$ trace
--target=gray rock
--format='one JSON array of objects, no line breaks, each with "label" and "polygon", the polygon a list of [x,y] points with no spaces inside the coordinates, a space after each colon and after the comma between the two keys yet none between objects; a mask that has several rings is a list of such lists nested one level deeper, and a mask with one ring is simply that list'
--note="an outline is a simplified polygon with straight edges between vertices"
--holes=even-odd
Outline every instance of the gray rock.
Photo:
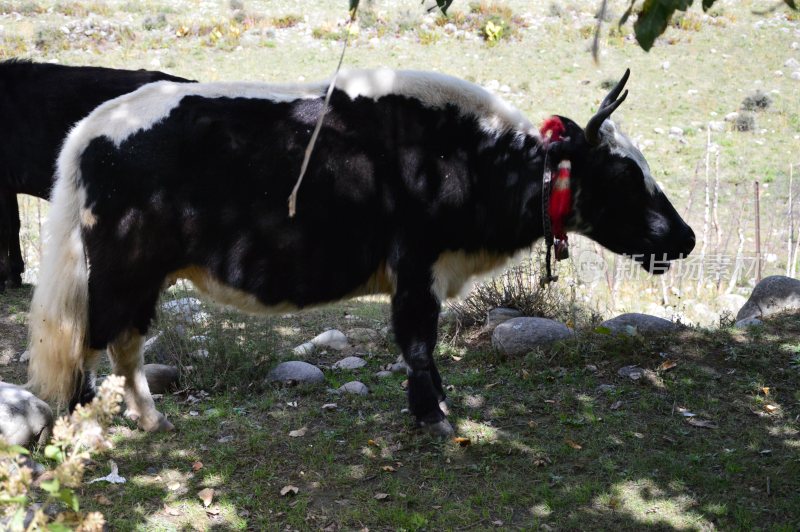
[{"label": "gray rock", "polygon": [[626,313],[601,323],[600,327],[608,328],[614,334],[619,334],[626,333],[631,334],[634,330],[638,333],[657,333],[673,331],[679,329],[680,325],[665,319],[645,314],[635,313]]},{"label": "gray rock", "polygon": [[493,347],[508,355],[522,355],[539,346],[543,346],[559,340],[570,338],[574,335],[573,331],[561,323],[544,318],[528,317],[520,317],[503,322],[495,328],[492,337],[492,343]]},{"label": "gray rock", "polygon": [[298,346],[293,349],[293,353],[298,356],[308,356],[314,353],[316,349],[315,343],[311,342],[306,342]]},{"label": "gray rock", "polygon": [[353,370],[358,369],[368,364],[364,359],[356,356],[350,356],[340,360],[333,364],[332,369],[339,370]]},{"label": "gray rock", "polygon": [[288,361],[280,364],[271,370],[268,376],[269,381],[285,382],[292,381],[303,383],[320,383],[324,382],[324,375],[321,369],[311,364],[301,361]]},{"label": "gray rock", "polygon": [[396,373],[408,373],[409,368],[404,359],[402,355],[398,355],[396,362],[389,367],[389,371]]},{"label": "gray rock", "polygon": [[161,338],[164,332],[159,331],[156,335],[146,340],[143,347],[143,351],[145,354],[152,350],[153,348]]},{"label": "gray rock", "polygon": [[177,368],[173,366],[161,364],[145,364],[143,367],[151,394],[163,394],[168,392],[173,384],[177,384],[179,376],[179,372]]},{"label": "gray rock", "polygon": [[173,318],[186,324],[191,324],[196,322],[201,318],[207,318],[207,316],[196,316],[202,313],[202,305],[199,299],[192,297],[187,297],[179,299],[165,302],[162,305],[162,310]]},{"label": "gray rock", "polygon": [[516,309],[500,307],[488,311],[485,326],[485,330],[492,331],[500,324],[511,319],[522,317],[522,312]]},{"label": "gray rock", "polygon": [[740,329],[746,329],[752,327],[758,327],[763,325],[763,322],[759,319],[754,317],[750,317],[737,321],[733,326]]},{"label": "gray rock", "polygon": [[793,58],[788,58],[784,63],[784,67],[795,69],[800,68],[800,63],[797,59]]},{"label": "gray rock", "polygon": [[724,122],[720,121],[711,121],[708,123],[708,127],[711,131],[716,132],[724,132],[726,128]]},{"label": "gray rock", "polygon": [[27,445],[32,443],[45,444],[49,436],[53,421],[53,414],[51,409],[46,403],[23,388],[9,383],[0,383],[0,433],[7,442],[14,445]]},{"label": "gray rock", "polygon": [[376,377],[381,379],[389,377],[393,374],[391,371],[386,370],[382,370],[375,373]]},{"label": "gray rock", "polygon": [[338,390],[341,392],[349,393],[364,396],[368,395],[369,391],[368,387],[360,381],[351,381],[341,386]]},{"label": "gray rock", "polygon": [[750,297],[737,314],[736,318],[737,322],[749,318],[756,317],[760,318],[785,311],[800,309],[800,280],[777,275],[767,277],[757,284]]},{"label": "gray rock", "polygon": [[328,348],[336,350],[341,350],[350,347],[346,336],[340,331],[335,329],[331,329],[322,333],[310,341],[318,348]]},{"label": "gray rock", "polygon": [[364,327],[356,327],[348,330],[346,335],[348,339],[357,344],[375,343],[382,340],[381,334],[377,331],[373,329]]}]

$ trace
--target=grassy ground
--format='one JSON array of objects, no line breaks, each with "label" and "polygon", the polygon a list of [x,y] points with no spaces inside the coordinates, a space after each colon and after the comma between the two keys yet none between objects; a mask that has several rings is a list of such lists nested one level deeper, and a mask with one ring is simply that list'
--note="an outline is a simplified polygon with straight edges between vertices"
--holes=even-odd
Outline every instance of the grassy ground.
[{"label": "grassy ground", "polygon": [[[211,353],[250,373],[246,380],[227,379],[224,391],[190,389],[159,399],[158,404],[178,429],[174,434],[146,435],[121,419],[114,428],[116,447],[109,454],[129,483],[119,486],[88,484],[81,493],[82,506],[104,512],[114,530],[335,529],[409,530],[513,528],[576,529],[743,529],[796,530],[800,521],[800,321],[796,316],[777,317],[760,330],[690,330],[663,338],[612,338],[594,333],[518,359],[500,359],[479,336],[466,343],[452,340],[445,330],[437,358],[448,388],[454,425],[465,443],[435,441],[412,430],[410,417],[400,411],[406,405],[402,374],[382,380],[372,375],[397,356],[391,344],[381,342],[363,353],[369,365],[354,372],[326,372],[326,385],[314,388],[272,386],[262,383],[267,371],[295,345],[328,327],[378,326],[386,322],[387,304],[375,300],[350,302],[289,317],[238,320],[241,342],[256,339],[251,361]],[[329,391],[352,379],[360,379],[371,388],[368,397],[340,396]],[[635,364],[652,371],[637,381],[617,375],[618,368]],[[4,380],[18,380],[22,365],[14,361],[1,369]],[[322,352],[308,360],[325,367],[343,355]],[[91,466],[87,479],[105,475],[109,469],[104,457]],[[206,509],[196,494],[203,488],[215,489],[214,501]],[[28,291],[21,291],[12,306],[23,312]],[[258,331],[279,331],[262,344]],[[298,488],[297,495],[279,495],[286,485]],[[698,420],[711,423],[711,428],[691,425]],[[303,436],[291,437],[289,432],[305,428]],[[212,321],[225,322],[223,310]],[[322,410],[326,403],[336,403],[336,409]]]}]

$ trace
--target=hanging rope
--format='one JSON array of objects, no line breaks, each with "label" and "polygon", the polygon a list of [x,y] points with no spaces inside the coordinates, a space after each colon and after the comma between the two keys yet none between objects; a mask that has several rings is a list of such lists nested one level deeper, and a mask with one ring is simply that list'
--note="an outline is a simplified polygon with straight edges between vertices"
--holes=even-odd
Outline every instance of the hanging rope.
[{"label": "hanging rope", "polygon": [[297,195],[305,174],[328,107],[329,102],[337,80],[349,42],[352,31],[352,26],[355,20],[358,7],[357,3],[350,11],[350,18],[347,22],[345,40],[337,66],[327,90],[323,106],[308,145],[307,145],[299,176],[288,199],[288,207],[289,217],[293,218],[296,213]]}]

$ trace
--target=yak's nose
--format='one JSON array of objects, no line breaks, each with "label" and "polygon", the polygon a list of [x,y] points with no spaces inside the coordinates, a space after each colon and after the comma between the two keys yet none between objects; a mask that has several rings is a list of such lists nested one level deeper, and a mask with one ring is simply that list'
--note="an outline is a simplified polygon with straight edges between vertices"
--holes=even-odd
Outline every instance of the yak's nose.
[{"label": "yak's nose", "polygon": [[695,246],[696,242],[694,233],[692,229],[687,227],[688,233],[684,240],[684,246],[682,252],[683,256],[687,256],[691,253]]}]

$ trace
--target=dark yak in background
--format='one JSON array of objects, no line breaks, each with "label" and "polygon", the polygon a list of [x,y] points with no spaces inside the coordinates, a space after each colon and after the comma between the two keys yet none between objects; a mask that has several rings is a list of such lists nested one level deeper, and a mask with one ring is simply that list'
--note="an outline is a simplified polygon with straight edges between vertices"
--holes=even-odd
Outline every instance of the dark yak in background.
[{"label": "dark yak in background", "polygon": [[10,287],[19,287],[24,269],[20,243],[20,222],[16,194],[27,194],[48,200],[55,175],[55,161],[64,139],[72,126],[103,102],[132,91],[147,83],[160,80],[187,81],[164,73],[142,70],[133,71],[96,67],[77,67],[17,60],[0,62],[0,184],[0,293],[4,290],[7,282]]}]

